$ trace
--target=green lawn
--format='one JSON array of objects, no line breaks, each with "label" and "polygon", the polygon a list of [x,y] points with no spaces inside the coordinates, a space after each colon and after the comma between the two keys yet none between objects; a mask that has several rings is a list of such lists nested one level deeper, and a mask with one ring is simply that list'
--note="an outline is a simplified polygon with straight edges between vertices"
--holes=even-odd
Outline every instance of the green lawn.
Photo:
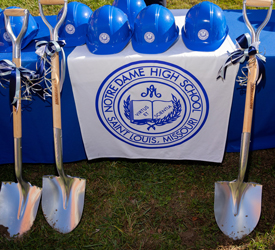
[{"label": "green lawn", "polygon": [[[38,1],[30,0],[1,0],[0,4],[0,8],[4,9],[5,8],[11,6],[16,6],[24,8],[27,8],[33,16],[39,15]],[[189,8],[202,1],[195,0],[179,1],[181,0],[167,0],[167,7],[170,9],[189,9]],[[241,9],[242,7],[242,2],[240,1],[231,0],[231,1],[226,0],[223,0],[219,1],[211,1],[214,3],[218,5],[223,9]],[[111,5],[113,1],[111,0],[83,0],[79,2],[86,4],[93,10],[93,11],[100,7],[104,5],[109,4]],[[45,6],[45,11],[44,11],[46,15],[52,15],[57,14],[59,9],[60,9],[60,6]],[[69,0],[69,3],[73,1]]]}]

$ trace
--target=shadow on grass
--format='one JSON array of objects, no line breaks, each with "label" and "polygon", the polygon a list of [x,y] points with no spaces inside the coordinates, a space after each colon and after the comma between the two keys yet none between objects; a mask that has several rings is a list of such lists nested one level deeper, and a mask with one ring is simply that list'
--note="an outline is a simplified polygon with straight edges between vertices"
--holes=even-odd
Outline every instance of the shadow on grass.
[{"label": "shadow on grass", "polygon": [[[262,214],[258,224],[254,231],[242,240],[234,241],[223,234],[219,229],[216,223],[214,213],[214,185],[216,181],[231,181],[237,178],[239,165],[239,153],[226,153],[222,164],[192,161],[135,160],[121,159],[101,159],[90,161],[83,161],[64,164],[65,174],[82,177],[87,180],[83,216],[77,228],[69,234],[61,234],[57,232],[48,225],[44,217],[40,206],[33,227],[21,239],[7,239],[2,235],[0,239],[0,249],[7,249],[234,249],[272,249],[274,245],[275,206],[274,202],[275,172],[275,149],[250,152],[246,181],[259,183],[263,185],[262,205]],[[55,164],[23,164],[23,176],[26,181],[41,187],[43,175],[57,175]],[[0,181],[15,181],[13,164],[0,166]]]}]

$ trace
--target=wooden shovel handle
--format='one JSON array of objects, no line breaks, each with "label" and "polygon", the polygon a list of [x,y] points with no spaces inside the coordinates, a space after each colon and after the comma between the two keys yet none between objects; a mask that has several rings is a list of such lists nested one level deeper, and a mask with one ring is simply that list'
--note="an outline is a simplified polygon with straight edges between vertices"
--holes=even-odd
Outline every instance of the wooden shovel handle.
[{"label": "wooden shovel handle", "polygon": [[52,81],[52,101],[53,119],[53,127],[61,129],[61,112],[60,93],[60,89],[59,70],[59,54],[60,53],[56,52],[53,57],[51,61],[52,65],[52,71],[51,75]]},{"label": "wooden shovel handle", "polygon": [[23,9],[5,9],[4,12],[5,15],[8,16],[25,16],[26,13],[24,12],[27,10]]},{"label": "wooden shovel handle", "polygon": [[246,0],[246,6],[255,7],[270,7],[271,5],[271,0]]},{"label": "wooden shovel handle", "polygon": [[[13,130],[14,138],[21,138],[22,136],[22,124],[21,107],[21,89],[19,93],[18,108],[16,109],[13,105]],[[20,67],[21,65],[21,59],[19,58],[14,58],[12,59],[16,66],[16,67]],[[21,83],[20,84],[21,86]]]},{"label": "wooden shovel handle", "polygon": [[43,5],[63,5],[64,4],[64,0],[40,0],[40,4]]},{"label": "wooden shovel handle", "polygon": [[255,57],[256,56],[250,56],[249,67],[248,79],[247,83],[246,92],[245,109],[244,113],[243,130],[244,134],[246,132],[251,133],[251,128],[253,112],[254,102],[255,93],[256,85],[257,70],[258,64],[257,66],[257,61]]}]

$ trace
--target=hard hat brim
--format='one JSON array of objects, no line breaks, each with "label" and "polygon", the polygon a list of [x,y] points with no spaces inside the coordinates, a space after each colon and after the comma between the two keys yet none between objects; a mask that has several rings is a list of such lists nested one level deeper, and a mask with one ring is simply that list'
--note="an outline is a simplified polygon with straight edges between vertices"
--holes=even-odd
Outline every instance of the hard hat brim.
[{"label": "hard hat brim", "polygon": [[186,35],[184,31],[184,25],[182,28],[182,38],[185,45],[188,49],[194,51],[209,52],[217,50],[223,43],[227,36],[229,32],[228,26],[227,26],[225,34],[221,39],[217,40],[214,42],[212,41],[211,43],[206,40],[207,41],[199,41],[199,42],[186,37]]},{"label": "hard hat brim", "polygon": [[86,38],[86,44],[90,52],[94,54],[101,55],[115,54],[120,52],[127,46],[130,41],[131,36],[129,36],[129,38],[123,42],[110,44],[105,44],[93,43],[89,41],[90,40]]}]

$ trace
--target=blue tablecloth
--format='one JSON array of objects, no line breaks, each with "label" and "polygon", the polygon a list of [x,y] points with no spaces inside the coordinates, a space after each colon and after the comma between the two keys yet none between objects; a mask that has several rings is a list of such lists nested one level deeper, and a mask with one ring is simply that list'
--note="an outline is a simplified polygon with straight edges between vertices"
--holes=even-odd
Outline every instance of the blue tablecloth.
[{"label": "blue tablecloth", "polygon": [[[272,45],[275,38],[274,26],[275,20],[274,14],[270,21],[261,34],[260,39],[262,42],[259,49],[264,53],[267,59],[266,68],[266,74],[267,80],[263,88],[258,88],[255,100],[255,108],[251,141],[251,150],[255,150],[275,147],[275,98],[273,98],[275,91],[275,86],[273,82],[275,70],[271,69],[275,66],[275,50]],[[45,101],[41,100],[38,96],[34,95],[32,102],[26,101],[22,101],[22,157],[24,163],[54,163],[54,158],[51,99],[49,98]],[[66,78],[61,95],[62,128],[63,136],[63,162],[72,162],[87,159],[82,140],[69,76],[67,68],[66,74]],[[0,88],[0,120],[1,124],[0,139],[0,164],[13,163],[14,160],[12,122],[12,113],[9,101],[9,94],[7,89]],[[237,152],[240,148],[240,140],[242,129],[245,95],[245,88],[241,87],[236,84],[235,86],[227,140],[226,152]],[[243,21],[241,10],[225,10],[224,13],[226,17],[229,28],[229,35],[233,41],[240,35],[248,31]],[[33,41],[28,47],[23,50],[21,55],[22,61],[22,66],[35,70],[35,65],[37,58],[35,52],[35,44]],[[256,25],[264,20],[266,14],[266,10],[248,10],[248,14],[250,22]],[[34,17],[40,26],[40,30],[37,36],[38,40],[49,40],[48,29],[44,24],[40,17]],[[12,59],[11,53],[0,53],[0,59]],[[49,16],[48,19],[54,25],[56,21],[56,16]],[[66,57],[70,54],[74,48],[65,48]],[[219,116],[216,121],[219,122]]]},{"label": "blue tablecloth", "polygon": [[[270,148],[275,148],[275,101],[274,97],[275,89],[274,81],[275,73],[274,69],[275,63],[275,47],[273,42],[275,39],[275,16],[273,12],[270,20],[263,30],[260,34],[260,39],[261,43],[259,48],[260,52],[266,56],[266,62],[265,66],[266,72],[266,79],[260,88],[257,88],[255,99],[251,138],[250,150],[256,150]],[[245,98],[245,88],[240,86],[236,83],[234,91],[227,141],[226,152],[236,152],[240,150],[240,138],[242,130]],[[239,35],[250,32],[244,23],[241,10],[227,10],[224,11],[229,29],[229,34],[233,42]],[[266,10],[248,10],[247,13],[249,19],[252,25],[256,28],[262,23],[266,15]],[[241,75],[241,68],[245,65],[240,65],[240,70],[238,75]]]},{"label": "blue tablecloth", "polygon": [[[53,124],[52,115],[51,98],[47,98],[45,101],[33,94],[33,101],[22,101],[22,161],[28,163],[51,163],[55,162],[54,158],[53,137]],[[86,159],[86,156],[81,136],[71,85],[67,67],[65,80],[61,96],[62,129],[63,139],[63,158],[64,162],[71,162]],[[8,89],[4,89],[0,86],[0,119],[1,123],[0,142],[0,164],[9,163],[13,163],[14,159],[13,141],[12,110],[9,101],[9,94]],[[22,66],[31,69],[35,69],[38,56],[35,53],[35,42],[32,42],[28,47],[23,50],[21,54]],[[40,17],[34,17],[41,28],[36,38],[39,40],[44,40],[49,41],[49,31]],[[0,59],[12,59],[11,53],[0,53]],[[56,16],[47,16],[48,21],[54,26],[56,22]],[[67,57],[74,48],[64,48]]]}]

